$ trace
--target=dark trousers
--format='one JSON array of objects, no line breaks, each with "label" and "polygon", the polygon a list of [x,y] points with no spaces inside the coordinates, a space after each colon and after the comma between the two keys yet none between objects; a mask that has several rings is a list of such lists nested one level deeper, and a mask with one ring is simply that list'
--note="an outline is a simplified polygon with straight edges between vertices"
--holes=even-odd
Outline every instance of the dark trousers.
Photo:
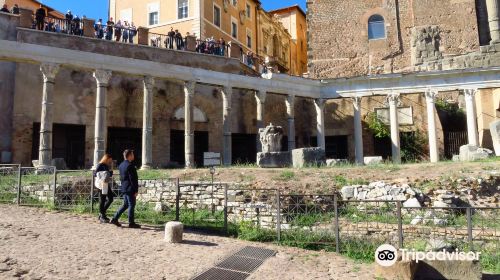
[{"label": "dark trousers", "polygon": [[45,26],[44,18],[36,18],[36,22],[37,30],[44,30],[44,24]]},{"label": "dark trousers", "polygon": [[132,194],[124,194],[123,196],[124,202],[122,206],[118,211],[113,218],[114,220],[118,221],[121,215],[128,209],[128,216],[129,224],[131,224],[135,223],[134,220],[134,214],[136,202],[136,197]]},{"label": "dark trousers", "polygon": [[106,213],[113,201],[113,193],[110,188],[108,191],[108,194],[104,194],[100,193],[99,198],[99,209],[101,216],[106,217]]}]

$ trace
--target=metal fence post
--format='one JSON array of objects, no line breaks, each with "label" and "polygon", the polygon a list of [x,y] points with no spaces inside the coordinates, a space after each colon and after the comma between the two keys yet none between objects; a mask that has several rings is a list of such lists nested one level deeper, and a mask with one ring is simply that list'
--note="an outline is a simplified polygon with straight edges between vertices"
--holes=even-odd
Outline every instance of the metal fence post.
[{"label": "metal fence post", "polygon": [[57,190],[56,192],[57,188],[57,171],[58,173],[57,169],[54,169],[53,182],[54,187],[53,192],[53,204],[54,208],[57,208],[57,200],[56,196]]},{"label": "metal fence post", "polygon": [[90,201],[91,213],[95,212],[94,211],[94,176],[92,171],[91,174],[91,178],[92,176],[91,183],[90,197]]},{"label": "metal fence post", "polygon": [[336,193],[334,196],[334,224],[336,248],[336,253],[340,253],[340,235],[339,224],[338,205],[338,197]]},{"label": "metal fence post", "polygon": [[177,178],[176,181],[176,199],[175,204],[176,210],[175,219],[176,221],[180,221],[180,187],[179,178]]},{"label": "metal fence post", "polygon": [[473,251],[473,243],[472,218],[472,214],[471,207],[467,207],[466,209],[467,227],[468,235],[469,251]]},{"label": "metal fence post", "polygon": [[280,242],[281,240],[281,201],[280,190],[276,190],[276,199],[277,199],[276,204],[276,208],[277,208],[276,212],[277,214],[276,221],[277,229],[276,227],[277,233],[277,241]]},{"label": "metal fence post", "polygon": [[21,193],[22,175],[22,168],[19,164],[18,169],[18,174],[17,191],[17,204],[19,207],[21,200]]},{"label": "metal fence post", "polygon": [[403,237],[402,218],[402,206],[401,201],[397,201],[397,211],[398,229],[398,244],[399,248],[403,248]]},{"label": "metal fence post", "polygon": [[228,185],[226,185],[228,184],[224,185],[224,227],[225,233],[227,236],[228,232]]}]

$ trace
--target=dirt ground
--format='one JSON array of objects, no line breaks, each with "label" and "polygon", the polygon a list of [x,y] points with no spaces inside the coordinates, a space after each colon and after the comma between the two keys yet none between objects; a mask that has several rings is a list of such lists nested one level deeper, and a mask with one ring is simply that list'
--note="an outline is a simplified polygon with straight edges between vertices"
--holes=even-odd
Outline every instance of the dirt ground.
[{"label": "dirt ground", "polygon": [[181,244],[168,244],[163,241],[163,230],[150,227],[138,230],[98,224],[96,217],[78,215],[65,212],[52,212],[42,209],[0,205],[0,279],[188,279],[213,266],[219,261],[238,250],[249,245],[264,247],[278,251],[277,256],[268,260],[248,279],[373,279],[373,265],[359,264],[333,253],[307,251],[299,249],[252,243],[233,239],[187,232],[184,237],[185,242]]},{"label": "dirt ground", "polygon": [[[429,163],[394,165],[356,166],[352,165],[326,168],[280,169],[270,169],[235,167],[229,168],[216,168],[215,181],[244,183],[251,188],[275,188],[300,192],[302,191],[328,193],[346,184],[361,184],[376,181],[385,181],[389,183],[409,183],[417,186],[425,184],[438,184],[442,181],[448,181],[471,176],[476,178],[493,174],[500,175],[500,157],[484,162],[459,163],[451,162]],[[174,178],[178,178],[182,181],[211,181],[211,175],[208,169],[195,169],[191,170],[169,170],[169,175]]]}]

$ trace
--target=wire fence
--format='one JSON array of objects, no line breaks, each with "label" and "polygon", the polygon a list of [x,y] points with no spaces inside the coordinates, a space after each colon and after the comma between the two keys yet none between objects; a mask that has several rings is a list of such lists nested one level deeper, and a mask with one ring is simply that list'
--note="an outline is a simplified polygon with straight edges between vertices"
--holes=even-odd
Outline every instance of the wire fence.
[{"label": "wire fence", "polygon": [[[247,189],[229,188],[228,184],[216,183],[184,182],[166,177],[158,179],[141,180],[136,211],[136,220],[157,224],[178,220],[190,228],[213,230],[255,241],[273,242],[310,249],[320,249],[349,254],[365,254],[368,259],[379,245],[387,243],[399,248],[427,251],[445,250],[482,251],[485,259],[495,266],[500,262],[500,208],[462,207],[439,208],[435,207],[409,208],[402,206],[402,201],[340,200],[338,194],[293,194],[274,189]],[[57,209],[93,212],[99,198],[100,191],[94,188],[92,171],[58,171],[53,168],[28,168],[17,165],[0,165],[0,203],[16,204],[28,206],[45,206],[49,204]],[[111,189],[117,199],[121,199],[119,182],[115,178]],[[121,203],[114,203],[111,211],[116,210]]]}]

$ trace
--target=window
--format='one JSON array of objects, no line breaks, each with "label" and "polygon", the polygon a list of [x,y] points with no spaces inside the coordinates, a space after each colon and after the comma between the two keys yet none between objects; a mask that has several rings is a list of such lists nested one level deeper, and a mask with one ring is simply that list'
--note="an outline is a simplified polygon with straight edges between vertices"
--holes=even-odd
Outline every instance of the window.
[{"label": "window", "polygon": [[188,17],[188,7],[189,5],[188,0],[178,0],[178,19],[183,19]]},{"label": "window", "polygon": [[154,25],[159,24],[159,2],[155,2],[157,3],[152,3],[148,4],[147,8],[148,12],[148,21],[149,25]]},{"label": "window", "polygon": [[376,14],[371,16],[368,21],[368,39],[371,40],[382,39],[386,37],[385,30],[385,23],[384,18],[380,15]]},{"label": "window", "polygon": [[251,19],[251,6],[248,4],[246,4],[246,17],[249,19]]},{"label": "window", "polygon": [[215,26],[221,27],[221,9],[217,6],[214,3],[214,9],[213,22]]},{"label": "window", "polygon": [[231,19],[231,33],[232,37],[237,39],[238,35],[238,24],[236,19],[232,18]]},{"label": "window", "polygon": [[251,30],[248,29],[246,30],[247,34],[247,46],[248,48],[252,48],[252,35]]}]

